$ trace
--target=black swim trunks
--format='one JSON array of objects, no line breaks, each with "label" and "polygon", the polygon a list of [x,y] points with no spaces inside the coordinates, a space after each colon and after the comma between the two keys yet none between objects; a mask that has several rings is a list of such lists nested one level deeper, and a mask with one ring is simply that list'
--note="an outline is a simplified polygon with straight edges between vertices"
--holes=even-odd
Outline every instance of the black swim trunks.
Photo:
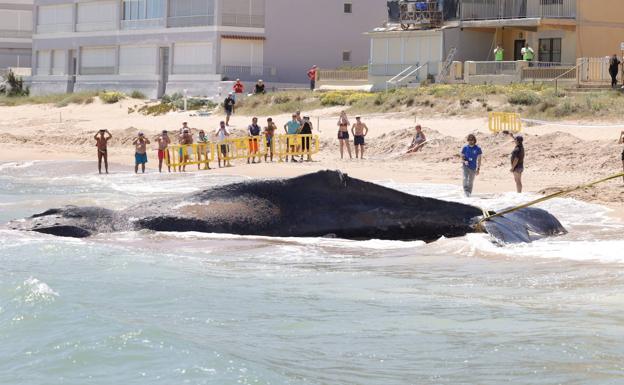
[{"label": "black swim trunks", "polygon": [[624,150],[623,150],[622,154],[621,158],[622,156],[622,161],[624,161]]},{"label": "black swim trunks", "polygon": [[343,139],[347,140],[349,139],[349,135],[348,131],[338,131],[338,139]]},{"label": "black swim trunks", "polygon": [[364,135],[355,135],[354,138],[354,145],[365,145]]}]

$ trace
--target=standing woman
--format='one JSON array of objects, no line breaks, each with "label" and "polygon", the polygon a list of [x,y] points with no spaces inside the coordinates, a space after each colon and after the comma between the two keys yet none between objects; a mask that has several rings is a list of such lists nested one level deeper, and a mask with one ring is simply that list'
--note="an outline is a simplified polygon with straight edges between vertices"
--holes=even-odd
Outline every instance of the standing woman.
[{"label": "standing woman", "polygon": [[619,67],[621,63],[618,59],[617,55],[613,54],[609,61],[609,73],[612,79],[611,85],[613,89],[617,87],[617,76],[619,71]]},{"label": "standing woman", "polygon": [[522,183],[521,179],[524,168],[524,163],[525,151],[523,145],[523,136],[515,136],[515,142],[516,146],[511,154],[511,172],[513,173],[517,191],[518,193],[522,193]]},{"label": "standing woman", "polygon": [[350,124],[345,111],[342,111],[339,118],[337,124],[339,128],[338,133],[338,137],[340,144],[340,151],[341,159],[343,159],[344,149],[345,144],[351,160],[352,159],[352,155],[349,140],[349,134],[348,129]]}]

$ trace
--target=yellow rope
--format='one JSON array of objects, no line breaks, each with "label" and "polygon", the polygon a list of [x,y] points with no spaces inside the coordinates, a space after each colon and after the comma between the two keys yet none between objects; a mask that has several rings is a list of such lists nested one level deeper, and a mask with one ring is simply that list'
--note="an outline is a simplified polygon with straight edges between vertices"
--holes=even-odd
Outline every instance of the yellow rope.
[{"label": "yellow rope", "polygon": [[484,216],[477,225],[478,227],[485,221],[508,214],[521,209],[526,208],[551,199],[564,195],[571,193],[580,189],[588,188],[607,181],[621,177],[624,177],[624,172],[622,172],[593,182],[581,185],[554,193],[546,196],[524,204],[489,215],[487,211],[482,209]]}]

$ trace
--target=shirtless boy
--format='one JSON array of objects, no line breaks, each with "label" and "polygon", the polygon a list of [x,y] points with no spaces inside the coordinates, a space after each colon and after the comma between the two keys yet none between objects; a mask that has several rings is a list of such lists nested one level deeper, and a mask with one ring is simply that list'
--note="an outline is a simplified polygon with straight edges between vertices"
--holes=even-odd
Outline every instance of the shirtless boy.
[{"label": "shirtless boy", "polygon": [[[161,135],[157,136],[155,140],[158,144],[158,148],[159,172],[162,172],[162,166],[166,151],[168,154],[168,150],[167,148],[171,141],[168,135],[168,131],[163,129]],[[168,171],[171,172],[171,168],[168,164]]]},{"label": "shirtless boy", "polygon": [[102,173],[101,169],[102,161],[104,159],[105,171],[108,175],[107,151],[107,143],[112,137],[109,131],[102,129],[97,132],[94,137],[96,141],[97,152],[98,156],[98,169],[100,174]]},{"label": "shirtless boy", "polygon": [[365,123],[361,122],[361,119],[358,115],[356,118],[356,123],[354,123],[351,129],[352,133],[354,137],[354,143],[356,159],[358,158],[358,153],[360,159],[364,159],[363,154],[364,156],[365,137],[368,132],[368,128]]},{"label": "shirtless boy", "polygon": [[138,173],[138,169],[139,163],[142,167],[142,173],[146,172],[145,171],[145,163],[147,163],[147,156],[146,152],[147,146],[151,142],[144,135],[142,132],[138,132],[138,137],[134,139],[132,143],[135,147],[135,173]]}]

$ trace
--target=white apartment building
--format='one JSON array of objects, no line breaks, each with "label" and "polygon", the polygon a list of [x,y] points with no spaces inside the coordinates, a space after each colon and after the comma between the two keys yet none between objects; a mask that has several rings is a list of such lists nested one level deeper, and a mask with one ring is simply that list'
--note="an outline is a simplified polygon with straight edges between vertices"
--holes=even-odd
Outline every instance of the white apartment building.
[{"label": "white apartment building", "polygon": [[32,9],[32,0],[0,0],[0,70],[11,68],[31,68],[32,22],[33,18]]}]

